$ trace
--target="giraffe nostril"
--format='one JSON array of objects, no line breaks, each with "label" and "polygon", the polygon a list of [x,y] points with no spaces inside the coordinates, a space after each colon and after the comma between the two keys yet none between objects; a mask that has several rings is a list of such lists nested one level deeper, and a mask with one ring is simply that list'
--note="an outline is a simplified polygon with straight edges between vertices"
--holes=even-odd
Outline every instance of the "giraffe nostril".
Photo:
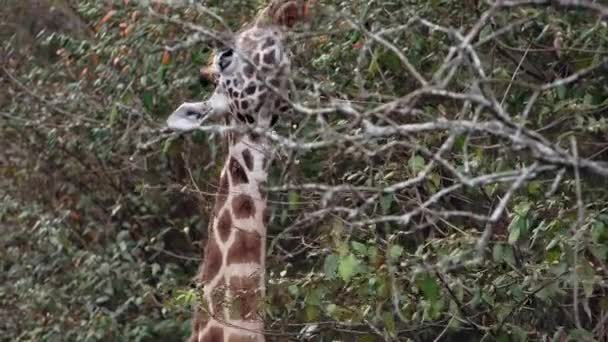
[{"label": "giraffe nostril", "polygon": [[194,117],[198,120],[202,119],[204,115],[200,112],[191,110],[189,110],[186,112],[186,116],[190,118]]},{"label": "giraffe nostril", "polygon": [[271,118],[270,128],[271,127],[272,127],[277,123],[278,119],[278,115],[273,115]]}]

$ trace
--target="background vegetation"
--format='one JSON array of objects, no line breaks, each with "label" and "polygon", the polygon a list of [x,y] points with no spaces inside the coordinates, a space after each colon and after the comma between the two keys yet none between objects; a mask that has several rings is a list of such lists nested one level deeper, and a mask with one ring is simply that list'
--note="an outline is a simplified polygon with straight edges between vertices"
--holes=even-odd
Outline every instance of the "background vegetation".
[{"label": "background vegetation", "polygon": [[[269,187],[274,216],[269,229],[267,327],[275,340],[346,341],[462,340],[511,341],[603,341],[608,339],[607,263],[608,234],[608,4],[598,1],[358,1],[311,1],[308,21],[290,33],[294,62],[294,103],[300,109],[297,115],[280,119],[275,164]],[[212,86],[199,84],[198,69],[207,64],[213,45],[200,27],[216,31],[237,30],[263,7],[264,1],[68,1],[2,0],[0,14],[0,339],[8,341],[180,341],[188,337],[195,294],[190,280],[196,272],[224,151],[219,135],[210,131],[181,136],[163,131],[165,117],[183,101],[206,98]]]}]

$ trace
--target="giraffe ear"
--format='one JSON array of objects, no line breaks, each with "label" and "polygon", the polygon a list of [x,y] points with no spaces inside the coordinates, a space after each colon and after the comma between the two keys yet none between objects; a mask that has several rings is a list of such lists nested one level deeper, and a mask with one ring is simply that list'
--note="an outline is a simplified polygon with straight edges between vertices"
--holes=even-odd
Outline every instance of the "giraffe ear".
[{"label": "giraffe ear", "polygon": [[307,6],[306,1],[302,0],[276,0],[271,3],[269,10],[269,14],[271,18],[274,23],[288,27],[293,27],[297,22],[304,21],[307,11]]}]

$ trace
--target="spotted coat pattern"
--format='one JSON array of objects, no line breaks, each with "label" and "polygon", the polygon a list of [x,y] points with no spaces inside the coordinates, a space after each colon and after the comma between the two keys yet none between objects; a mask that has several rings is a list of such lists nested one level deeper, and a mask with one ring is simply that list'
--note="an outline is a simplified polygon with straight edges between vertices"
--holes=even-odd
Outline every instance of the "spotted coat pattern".
[{"label": "spotted coat pattern", "polygon": [[[191,342],[209,342],[230,341],[256,342],[265,341],[263,333],[264,326],[261,306],[265,291],[265,259],[266,227],[269,218],[265,190],[268,161],[267,142],[263,135],[253,134],[232,135],[229,139],[229,152],[221,174],[213,217],[210,221],[208,239],[204,252],[204,261],[196,280],[203,288],[203,299],[195,311]],[[283,32],[277,27],[256,25],[239,33],[234,41],[234,46],[219,53],[214,59],[213,66],[216,79],[216,93],[224,95],[228,102],[230,123],[234,125],[248,125],[254,128],[269,129],[279,116],[290,110],[287,102],[288,76],[290,66],[289,53],[284,44]]]}]

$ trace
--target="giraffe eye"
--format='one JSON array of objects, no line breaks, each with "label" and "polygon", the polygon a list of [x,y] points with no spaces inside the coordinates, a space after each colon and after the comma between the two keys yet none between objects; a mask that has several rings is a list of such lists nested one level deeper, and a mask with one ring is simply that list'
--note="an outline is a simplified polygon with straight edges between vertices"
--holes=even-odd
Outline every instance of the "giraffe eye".
[{"label": "giraffe eye", "polygon": [[219,59],[219,71],[223,71],[231,64],[233,55],[233,50],[231,49],[227,49],[220,54]]}]

